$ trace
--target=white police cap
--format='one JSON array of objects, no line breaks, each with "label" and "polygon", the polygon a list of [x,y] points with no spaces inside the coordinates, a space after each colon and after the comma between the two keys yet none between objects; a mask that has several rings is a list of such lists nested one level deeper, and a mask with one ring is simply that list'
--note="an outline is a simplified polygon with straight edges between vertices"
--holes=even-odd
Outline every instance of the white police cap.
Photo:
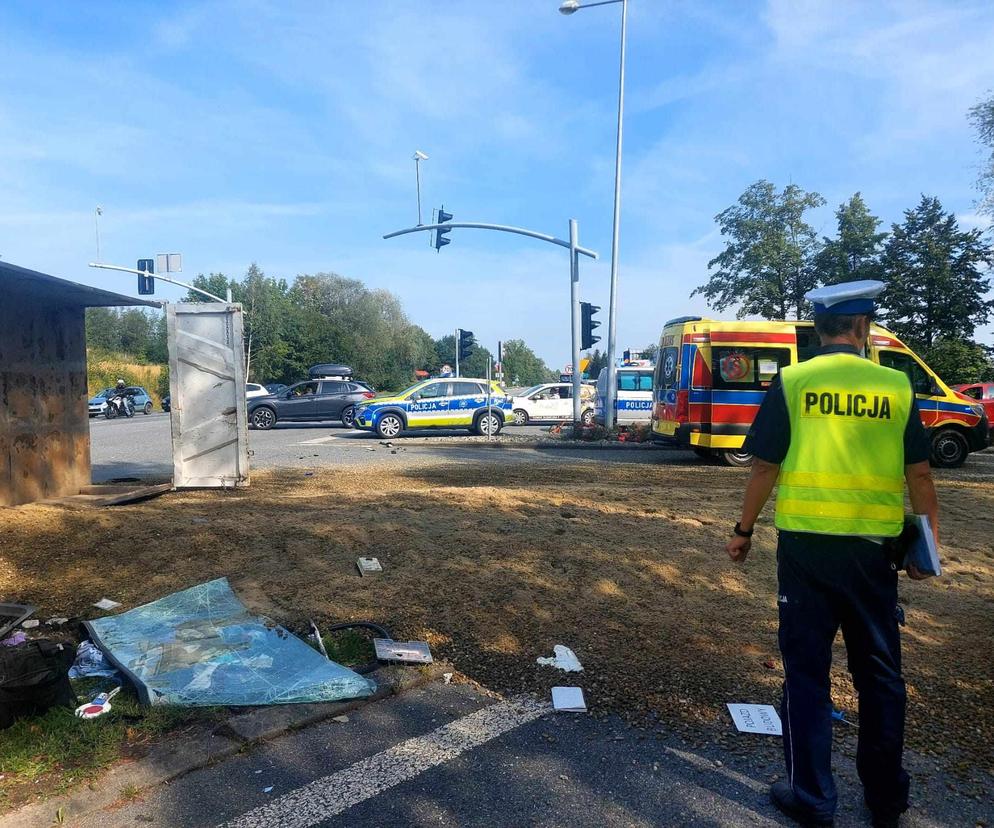
[{"label": "white police cap", "polygon": [[813,303],[815,315],[828,314],[870,314],[876,309],[874,300],[885,288],[885,284],[877,280],[861,280],[820,287],[807,292],[804,297]]}]

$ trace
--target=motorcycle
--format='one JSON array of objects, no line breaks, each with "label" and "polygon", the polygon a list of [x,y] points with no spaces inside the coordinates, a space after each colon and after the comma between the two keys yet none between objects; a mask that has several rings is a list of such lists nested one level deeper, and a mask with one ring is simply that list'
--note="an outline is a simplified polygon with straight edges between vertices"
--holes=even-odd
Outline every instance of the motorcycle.
[{"label": "motorcycle", "polygon": [[106,419],[113,419],[120,415],[130,418],[134,416],[135,412],[134,401],[130,395],[120,394],[116,394],[107,400],[107,404],[104,411]]}]

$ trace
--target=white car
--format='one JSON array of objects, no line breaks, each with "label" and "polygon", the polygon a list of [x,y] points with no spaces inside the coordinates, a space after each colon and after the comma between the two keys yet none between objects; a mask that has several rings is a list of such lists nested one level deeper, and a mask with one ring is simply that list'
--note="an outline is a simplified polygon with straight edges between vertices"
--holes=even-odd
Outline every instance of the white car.
[{"label": "white car", "polygon": [[[556,421],[573,420],[572,383],[546,383],[531,387],[511,399],[515,425],[525,425],[532,421]],[[594,389],[589,385],[581,385],[581,422],[586,425],[593,423],[594,407]]]},{"label": "white car", "polygon": [[259,384],[247,383],[246,386],[246,398],[250,399],[255,397],[266,396],[270,394],[265,387]]}]

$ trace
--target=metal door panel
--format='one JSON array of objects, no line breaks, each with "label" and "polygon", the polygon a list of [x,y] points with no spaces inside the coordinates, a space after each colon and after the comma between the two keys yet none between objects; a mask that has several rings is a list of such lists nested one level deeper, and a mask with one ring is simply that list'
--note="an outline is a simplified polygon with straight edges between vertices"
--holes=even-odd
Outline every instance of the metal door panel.
[{"label": "metal door panel", "polygon": [[241,305],[220,303],[174,304],[166,305],[170,366],[171,422],[175,487],[222,487],[248,484],[249,474],[244,362],[242,343],[243,323]]}]

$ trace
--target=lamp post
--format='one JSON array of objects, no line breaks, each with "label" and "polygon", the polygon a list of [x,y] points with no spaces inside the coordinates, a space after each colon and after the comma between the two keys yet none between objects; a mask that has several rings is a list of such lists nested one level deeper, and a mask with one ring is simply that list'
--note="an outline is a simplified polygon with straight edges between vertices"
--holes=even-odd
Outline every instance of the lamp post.
[{"label": "lamp post", "polygon": [[627,16],[628,0],[600,0],[596,2],[581,3],[577,0],[563,0],[558,10],[565,15],[571,15],[581,9],[618,3],[622,5],[617,123],[612,245],[608,324],[607,381],[604,417],[606,428],[612,428],[615,422],[617,389],[616,370],[616,336],[617,296],[621,191],[621,179],[624,91]]},{"label": "lamp post", "polygon": [[421,195],[420,188],[420,161],[428,159],[428,155],[419,150],[416,150],[413,156],[416,166],[417,205],[418,209],[418,225],[422,225]]}]

